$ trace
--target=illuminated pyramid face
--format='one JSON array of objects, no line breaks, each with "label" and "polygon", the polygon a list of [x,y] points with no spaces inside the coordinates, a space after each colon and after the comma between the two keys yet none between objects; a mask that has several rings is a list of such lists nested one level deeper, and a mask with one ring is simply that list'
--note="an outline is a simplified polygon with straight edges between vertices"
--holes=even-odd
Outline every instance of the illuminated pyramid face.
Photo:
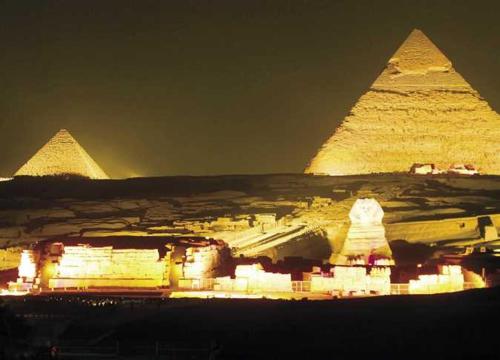
[{"label": "illuminated pyramid face", "polygon": [[454,69],[450,61],[421,31],[415,29],[391,58],[386,67],[367,92],[361,97],[330,139],[328,139],[304,171],[308,173],[335,175],[347,175],[396,172],[407,172],[415,163],[430,163],[447,170],[452,164],[471,164],[485,174],[500,174],[500,117]]},{"label": "illuminated pyramid face", "polygon": [[93,179],[106,179],[110,178],[106,174],[72,136],[67,130],[62,129],[55,135],[27,162],[15,173],[15,176],[35,176],[58,175],[68,174],[84,176]]}]

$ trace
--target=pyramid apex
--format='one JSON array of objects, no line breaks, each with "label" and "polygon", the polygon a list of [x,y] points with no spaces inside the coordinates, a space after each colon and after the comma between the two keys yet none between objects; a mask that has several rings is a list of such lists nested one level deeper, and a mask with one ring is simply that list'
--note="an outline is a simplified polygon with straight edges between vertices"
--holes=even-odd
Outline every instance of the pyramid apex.
[{"label": "pyramid apex", "polygon": [[63,129],[58,130],[50,139],[49,141],[53,141],[57,142],[60,141],[64,141],[74,143],[78,143],[77,141],[68,130],[63,128]]},{"label": "pyramid apex", "polygon": [[414,28],[409,34],[407,38],[407,39],[411,37],[423,37],[429,41],[431,41],[428,36],[424,33],[424,31],[418,28]]},{"label": "pyramid apex", "polygon": [[448,72],[452,67],[452,63],[430,39],[419,29],[413,29],[406,39],[390,59],[389,64],[395,72],[403,74],[425,74],[429,72]]},{"label": "pyramid apex", "polygon": [[58,131],[55,135],[55,136],[62,135],[71,135],[69,131],[66,129],[63,128],[59,130]]},{"label": "pyramid apex", "polygon": [[72,137],[72,136],[68,130],[63,128],[64,129],[59,129],[52,137],[52,138],[67,137]]}]

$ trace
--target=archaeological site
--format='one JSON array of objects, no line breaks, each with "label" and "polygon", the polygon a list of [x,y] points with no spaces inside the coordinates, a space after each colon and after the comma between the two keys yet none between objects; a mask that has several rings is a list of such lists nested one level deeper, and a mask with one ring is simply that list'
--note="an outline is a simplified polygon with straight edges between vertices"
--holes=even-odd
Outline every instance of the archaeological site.
[{"label": "archaeological site", "polygon": [[[409,34],[344,119],[322,119],[336,123],[334,132],[308,124],[327,106],[299,77],[304,71],[321,93],[334,82],[333,94],[344,92],[350,77],[339,82],[317,75],[300,61],[276,57],[273,45],[255,54],[209,59],[211,53],[238,46],[242,38],[226,43],[220,39],[232,32],[218,29],[216,42],[184,47],[190,27],[203,25],[203,16],[185,22],[181,14],[167,24],[183,43],[180,47],[160,37],[149,43],[137,26],[134,11],[127,26],[118,26],[111,32],[130,31],[125,43],[154,44],[154,48],[168,49],[168,56],[148,58],[146,67],[162,66],[137,77],[128,64],[150,53],[138,50],[110,56],[103,46],[88,52],[94,56],[114,59],[109,68],[94,67],[108,83],[102,91],[92,90],[92,80],[56,87],[66,71],[66,64],[44,64],[48,76],[37,97],[57,97],[57,105],[39,116],[52,119],[52,109],[69,112],[67,122],[46,120],[22,146],[23,127],[8,148],[25,159],[0,178],[0,359],[260,359],[383,358],[492,358],[494,331],[487,326],[497,326],[500,273],[500,116],[458,72],[447,56],[446,42],[436,45],[417,28]],[[295,93],[270,111],[263,101],[246,104],[242,99],[260,91],[258,86],[266,86],[265,96],[275,101],[287,91]],[[128,153],[132,165],[156,168],[139,176],[113,176]],[[281,169],[299,160],[294,172],[257,172],[250,159]],[[168,62],[184,51],[197,60],[195,69]],[[284,122],[269,120],[290,108],[305,119]],[[259,67],[258,76],[245,73],[244,64],[259,61],[274,59],[272,64]],[[364,43],[355,57],[370,59],[379,43],[374,42],[372,50]],[[225,83],[224,92],[204,77],[207,69]],[[201,117],[194,99],[202,94],[209,104]],[[98,109],[88,124],[78,120],[85,109]],[[99,31],[82,42],[104,40],[107,35]],[[295,48],[307,34],[305,30],[290,40]],[[256,129],[244,115],[257,119],[268,112]],[[238,25],[255,20],[250,9]],[[33,154],[46,139],[47,127],[56,134]],[[59,52],[78,51],[73,41]],[[166,172],[192,165],[193,172]],[[230,72],[235,70],[244,83],[237,85]],[[346,46],[340,34],[332,48]],[[307,152],[298,157],[300,146],[308,146],[313,157]],[[93,59],[89,54],[74,61],[79,64]],[[300,108],[311,101],[318,112]],[[134,116],[141,108],[147,108],[148,116]],[[286,68],[284,73],[274,74],[276,64]],[[180,99],[179,88],[189,93],[188,99]],[[183,76],[194,76],[192,89]],[[168,73],[168,84],[156,79]],[[52,55],[49,49],[32,58]],[[156,22],[154,13],[143,22]],[[182,104],[182,117],[173,111]],[[231,172],[217,172],[227,164]],[[170,98],[158,101],[157,92]],[[214,20],[226,15],[216,10]],[[66,92],[75,97],[63,101]],[[260,45],[263,35],[253,41]]]}]

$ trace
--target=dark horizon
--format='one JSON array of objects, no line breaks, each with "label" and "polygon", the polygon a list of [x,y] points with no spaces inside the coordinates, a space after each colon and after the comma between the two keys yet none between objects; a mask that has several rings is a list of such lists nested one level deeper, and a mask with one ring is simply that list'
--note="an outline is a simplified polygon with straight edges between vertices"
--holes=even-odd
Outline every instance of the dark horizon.
[{"label": "dark horizon", "polygon": [[496,80],[500,77],[500,25],[496,19],[500,5],[495,1],[380,1],[375,4],[367,1],[309,1],[239,2],[218,0],[207,3],[199,1],[135,2],[131,5],[116,1],[99,2],[9,1],[0,3],[0,36],[4,49],[0,59],[3,76],[0,105],[1,155],[0,176],[9,176],[61,128],[66,128],[111,177],[283,173],[299,173],[382,70],[389,59],[413,28],[420,28],[453,63],[454,67],[488,102],[495,111],[500,110],[500,89]]}]

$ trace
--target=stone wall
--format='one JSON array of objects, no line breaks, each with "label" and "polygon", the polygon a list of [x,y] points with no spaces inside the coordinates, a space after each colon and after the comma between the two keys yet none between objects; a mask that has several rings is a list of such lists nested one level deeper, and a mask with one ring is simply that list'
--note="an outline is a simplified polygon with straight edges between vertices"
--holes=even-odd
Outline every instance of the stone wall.
[{"label": "stone wall", "polygon": [[311,274],[311,292],[331,293],[336,292],[340,294],[358,293],[367,294],[372,293],[382,295],[389,295],[391,291],[391,286],[390,277],[391,271],[389,267],[373,267],[368,274],[367,268],[362,266],[336,266],[331,269],[330,277],[319,273]]},{"label": "stone wall", "polygon": [[419,275],[418,280],[410,280],[409,285],[409,294],[425,294],[444,293],[460,291],[464,290],[464,276],[461,267],[456,265],[447,265],[440,268],[439,274],[423,275]]},{"label": "stone wall", "polygon": [[231,291],[255,293],[266,292],[292,292],[292,283],[290,274],[285,274],[266,272],[260,264],[252,264],[250,265],[238,265],[235,270],[235,278],[223,277],[216,278],[214,288],[215,291]]},{"label": "stone wall", "polygon": [[79,246],[65,246],[56,266],[54,275],[48,281],[48,288],[77,288],[100,287],[160,287],[169,285],[169,259],[168,254],[165,259],[160,259],[158,249],[114,249],[110,246],[104,247],[92,247],[84,245]]}]

